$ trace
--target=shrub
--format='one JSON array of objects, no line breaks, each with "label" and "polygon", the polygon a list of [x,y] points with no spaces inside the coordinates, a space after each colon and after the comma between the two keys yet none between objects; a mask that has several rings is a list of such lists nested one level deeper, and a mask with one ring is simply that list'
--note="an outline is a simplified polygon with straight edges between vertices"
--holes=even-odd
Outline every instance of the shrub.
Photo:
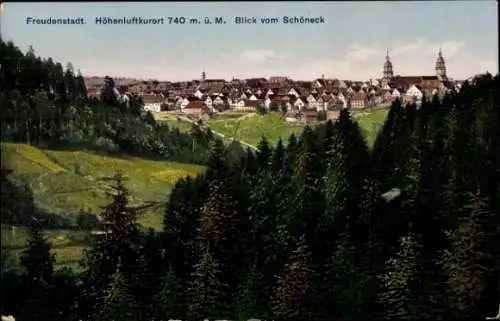
[{"label": "shrub", "polygon": [[278,104],[274,102],[270,104],[270,111],[275,112],[279,112],[280,110],[280,108]]},{"label": "shrub", "polygon": [[260,115],[264,115],[267,114],[267,110],[264,106],[260,106],[256,108],[256,113]]}]

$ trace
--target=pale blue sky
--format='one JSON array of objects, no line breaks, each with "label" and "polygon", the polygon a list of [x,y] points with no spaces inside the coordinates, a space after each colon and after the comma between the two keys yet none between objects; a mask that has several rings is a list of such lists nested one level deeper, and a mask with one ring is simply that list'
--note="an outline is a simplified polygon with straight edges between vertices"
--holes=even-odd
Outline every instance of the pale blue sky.
[{"label": "pale blue sky", "polygon": [[[175,80],[198,79],[204,68],[208,78],[241,78],[283,75],[298,79],[310,80],[322,76],[357,80],[380,77],[385,57],[385,49],[389,48],[395,72],[402,75],[433,75],[436,56],[441,46],[446,61],[449,75],[455,78],[462,78],[487,71],[498,73],[498,39],[497,2],[492,0],[469,1],[375,2],[257,2],[143,3],[4,3],[0,21],[2,39],[11,40],[24,51],[32,44],[37,54],[64,63],[70,62],[85,75],[104,75]],[[122,17],[126,16],[153,17],[181,16],[188,17],[222,16],[229,22],[225,25],[94,25],[96,16]],[[294,16],[324,16],[326,24],[235,25],[233,21],[236,16],[275,17]],[[27,16],[38,18],[85,17],[87,25],[26,25]]]}]

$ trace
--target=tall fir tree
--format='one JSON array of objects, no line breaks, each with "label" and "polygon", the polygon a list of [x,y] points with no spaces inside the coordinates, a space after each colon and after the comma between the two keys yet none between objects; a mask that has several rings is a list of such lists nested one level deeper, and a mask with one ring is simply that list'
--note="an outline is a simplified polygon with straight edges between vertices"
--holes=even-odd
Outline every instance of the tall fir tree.
[{"label": "tall fir tree", "polygon": [[101,91],[100,96],[100,100],[106,105],[112,107],[112,106],[116,107],[118,103],[118,101],[117,97],[115,93],[116,88],[115,87],[115,83],[114,79],[108,76],[107,75],[104,79],[104,85],[102,90]]},{"label": "tall fir tree", "polygon": [[261,170],[265,170],[270,166],[271,158],[273,151],[265,137],[263,137],[258,146],[257,157],[258,168]]},{"label": "tall fir tree", "polygon": [[185,294],[180,280],[177,276],[172,266],[170,266],[161,281],[160,286],[153,297],[151,308],[151,314],[154,320],[183,319],[185,319]]},{"label": "tall fir tree", "polygon": [[34,280],[47,282],[51,281],[54,271],[55,258],[51,251],[52,250],[52,246],[43,235],[41,229],[39,222],[36,221],[31,224],[30,231],[30,237],[28,241],[27,248],[23,253],[20,260],[28,275],[28,276]]},{"label": "tall fir tree", "polygon": [[236,294],[237,296],[234,303],[235,307],[235,316],[237,320],[247,320],[251,318],[266,319],[270,318],[269,301],[270,296],[267,287],[265,278],[262,272],[262,269],[255,260],[249,267],[245,277],[238,287]]},{"label": "tall fir tree", "polygon": [[294,133],[292,133],[289,137],[286,146],[286,154],[289,161],[293,164],[295,163],[295,157],[297,152],[298,146],[298,140]]},{"label": "tall fir tree", "polygon": [[[288,254],[295,244],[293,240],[293,235],[289,228],[292,223],[293,216],[291,215],[295,209],[294,206],[295,191],[292,179],[293,173],[293,167],[295,156],[294,145],[289,145],[286,149],[281,168],[274,176],[275,183],[274,186],[278,187],[274,195],[274,202],[276,209],[276,234],[274,240],[274,244],[276,248],[275,257],[276,263],[276,267],[281,270],[288,258]],[[293,142],[293,136],[291,136],[291,142]],[[292,150],[288,149],[293,146]]]},{"label": "tall fir tree", "polygon": [[228,166],[226,150],[225,151],[224,145],[221,139],[216,139],[213,147],[212,148],[211,155],[208,162],[208,175],[212,178],[220,178],[224,177],[228,174],[229,170]]},{"label": "tall fir tree", "polygon": [[188,320],[199,321],[197,320],[207,319],[211,321],[228,317],[231,315],[230,307],[227,300],[227,294],[230,286],[224,282],[221,268],[219,263],[211,254],[209,246],[205,246],[202,254],[200,260],[195,267],[190,285],[187,291],[190,301],[188,311]]},{"label": "tall fir tree", "polygon": [[285,241],[280,236],[278,202],[280,201],[279,197],[282,186],[276,185],[273,177],[269,170],[260,172],[253,185],[250,194],[250,205],[248,209],[248,216],[250,231],[249,248],[251,249],[250,253],[254,253],[254,260],[253,264],[257,265],[263,274],[262,289],[263,293],[267,293],[264,297],[269,298],[273,286],[275,281],[274,276],[280,272],[284,263],[283,260],[286,252],[281,241]]},{"label": "tall fir tree", "polygon": [[336,247],[333,253],[327,261],[322,284],[322,302],[324,308],[332,319],[339,320],[343,320],[364,319],[368,318],[361,309],[365,307],[361,301],[364,279],[358,264],[357,256],[360,251],[355,247],[351,236],[347,233],[343,233],[337,237]]},{"label": "tall fir tree", "polygon": [[402,183],[402,177],[403,173],[402,164],[402,152],[406,148],[411,130],[406,124],[404,109],[400,101],[396,100],[392,105],[385,121],[375,141],[373,148],[372,156],[374,167],[374,175],[381,184],[381,188],[384,192],[396,187],[400,187]]},{"label": "tall fir tree", "polygon": [[52,299],[54,292],[53,280],[55,257],[51,252],[52,246],[43,236],[38,222],[34,221],[31,225],[30,230],[30,236],[27,249],[21,255],[20,262],[26,271],[23,282],[23,286],[25,290],[21,298],[23,304],[23,308],[20,317],[21,320],[33,321],[44,319],[54,319],[57,314],[53,308],[55,303]]},{"label": "tall fir tree", "polygon": [[498,231],[490,220],[495,216],[491,212],[485,199],[477,192],[474,194],[470,192],[465,206],[461,210],[462,214],[456,229],[448,233],[451,245],[450,249],[444,252],[443,261],[448,279],[448,296],[455,318],[483,318],[487,316],[489,311],[493,311],[486,298],[492,294],[487,292],[487,284],[495,275],[495,263],[494,251],[500,241]]},{"label": "tall fir tree", "polygon": [[444,301],[437,301],[426,285],[423,276],[427,273],[423,270],[425,267],[421,262],[425,259],[422,254],[421,247],[418,241],[418,236],[411,232],[406,236],[402,237],[399,251],[388,262],[386,268],[386,272],[380,276],[385,290],[381,292],[380,299],[385,311],[383,314],[385,320],[445,320],[448,316],[442,312],[442,308]]},{"label": "tall fir tree", "polygon": [[319,311],[317,297],[317,292],[314,286],[315,273],[310,253],[306,241],[303,237],[297,242],[296,247],[290,256],[288,261],[279,277],[274,293],[273,299],[271,304],[274,317],[274,320],[300,321],[313,320],[318,315]]},{"label": "tall fir tree", "polygon": [[113,321],[117,320],[128,321],[134,321],[140,318],[140,308],[135,299],[132,291],[126,280],[119,270],[119,264],[116,271],[112,276],[110,284],[104,294],[100,299],[94,320],[101,321]]},{"label": "tall fir tree", "polygon": [[322,154],[322,163],[323,175],[326,174],[326,171],[330,162],[331,152],[334,146],[335,138],[335,127],[332,121],[328,120],[324,126],[322,133],[322,146],[321,150]]},{"label": "tall fir tree", "polygon": [[315,264],[321,256],[322,243],[318,236],[317,229],[319,221],[324,214],[325,208],[325,197],[323,193],[320,152],[321,146],[318,145],[317,135],[310,127],[306,127],[301,136],[295,162],[292,181],[294,192],[293,210],[291,208],[288,229],[292,237],[292,244],[297,242],[302,235],[306,236]]},{"label": "tall fir tree", "polygon": [[329,254],[323,257],[331,255],[333,245],[328,235],[339,235],[348,230],[357,246],[362,244],[366,228],[363,216],[363,201],[368,180],[369,152],[358,125],[351,119],[348,110],[343,110],[336,124],[336,137],[334,146],[331,150],[331,159],[325,181],[326,209],[325,214],[322,218],[320,227],[322,242]]},{"label": "tall fir tree", "polygon": [[[245,253],[247,252],[245,235],[240,232],[244,229],[244,222],[243,218],[238,211],[238,205],[230,191],[230,187],[225,182],[216,180],[211,183],[208,197],[201,210],[200,219],[198,226],[198,238],[200,246],[209,243],[211,247],[211,254],[218,263],[223,275],[221,276],[224,283],[229,285],[231,291],[235,291],[236,286],[248,263]],[[227,292],[226,303],[229,304],[231,294]]]},{"label": "tall fir tree", "polygon": [[94,301],[101,296],[108,287],[111,277],[116,271],[118,262],[121,262],[120,274],[133,289],[135,291],[139,289],[141,281],[136,277],[139,271],[137,267],[140,262],[140,252],[142,247],[139,230],[136,221],[136,216],[134,210],[129,206],[128,197],[128,192],[124,184],[125,179],[119,172],[113,179],[115,183],[113,199],[112,203],[104,208],[103,217],[103,234],[97,236],[92,248],[87,252],[85,264],[87,268],[87,283],[88,287],[85,296],[88,304],[92,306]]},{"label": "tall fir tree", "polygon": [[280,137],[274,151],[271,160],[271,170],[274,175],[276,175],[280,170],[282,168],[285,156],[285,149],[283,143],[283,142]]},{"label": "tall fir tree", "polygon": [[187,286],[187,283],[193,268],[197,261],[197,230],[200,217],[200,212],[207,193],[208,184],[206,176],[202,175],[194,179],[190,178],[178,181],[172,190],[167,205],[164,222],[164,232],[162,236],[163,253],[162,257],[165,264],[172,264],[174,270],[176,274],[180,279],[183,286]]}]

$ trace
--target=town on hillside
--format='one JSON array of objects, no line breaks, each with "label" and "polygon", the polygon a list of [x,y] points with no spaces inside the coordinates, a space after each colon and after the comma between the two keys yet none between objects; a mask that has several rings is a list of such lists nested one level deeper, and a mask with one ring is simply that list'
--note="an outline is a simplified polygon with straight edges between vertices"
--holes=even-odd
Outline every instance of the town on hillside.
[{"label": "town on hillside", "polygon": [[[364,81],[343,80],[323,77],[310,81],[291,80],[287,77],[279,76],[269,78],[235,79],[228,81],[221,79],[208,79],[204,70],[201,79],[181,82],[169,82],[153,80],[140,81],[128,78],[115,79],[116,93],[123,101],[128,101],[130,96],[134,94],[142,97],[145,111],[182,113],[191,117],[206,117],[219,111],[229,110],[253,112],[260,108],[284,112],[288,122],[313,123],[321,119],[336,120],[341,109],[346,108],[357,110],[366,108],[387,107],[396,99],[419,104],[423,97],[441,96],[451,89],[459,89],[462,82],[447,77],[445,60],[440,49],[435,64],[435,75],[405,76],[395,75],[388,50],[381,78]],[[103,85],[103,77],[86,78],[88,97],[98,97]]]}]

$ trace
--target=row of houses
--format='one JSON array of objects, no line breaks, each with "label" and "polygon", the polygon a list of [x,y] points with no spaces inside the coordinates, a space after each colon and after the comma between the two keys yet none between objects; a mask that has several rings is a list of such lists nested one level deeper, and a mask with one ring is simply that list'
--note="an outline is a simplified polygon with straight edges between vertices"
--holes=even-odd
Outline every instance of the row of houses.
[{"label": "row of houses", "polygon": [[292,87],[286,91],[269,89],[264,91],[260,89],[252,90],[248,89],[243,92],[239,91],[234,91],[228,94],[220,93],[211,93],[198,89],[193,93],[172,96],[162,93],[149,93],[141,94],[144,104],[144,110],[159,112],[163,110],[176,110],[182,112],[191,113],[193,109],[199,110],[203,105],[213,110],[230,109],[251,112],[260,107],[268,109],[274,108],[285,111],[302,110],[309,110],[324,111],[344,108],[361,109],[371,107],[388,105],[398,98],[408,102],[420,102],[425,94],[428,97],[446,92],[446,89],[433,88],[430,92],[417,85],[410,85],[406,90],[395,88],[378,88],[362,87],[358,89],[351,87],[345,89],[337,88],[332,90],[320,89],[313,89],[307,94],[301,94],[299,90]]},{"label": "row of houses", "polygon": [[[260,78],[241,81],[208,80],[178,83],[138,84],[127,86],[122,86],[118,90],[121,95],[136,94],[142,96],[146,110],[159,111],[163,108],[185,110],[204,102],[208,107],[217,106],[225,106],[231,109],[252,110],[260,106],[268,108],[274,104],[288,108],[326,110],[332,105],[359,109],[378,105],[389,104],[395,99],[420,100],[424,95],[429,97],[435,94],[441,94],[459,85],[458,83],[445,82],[434,76],[406,77],[396,76],[387,81],[383,79],[360,82],[321,78],[311,82],[286,80],[278,77],[279,81],[270,82]],[[99,95],[100,87],[87,88],[89,96],[95,96]]]},{"label": "row of houses", "polygon": [[[252,112],[258,108],[275,109],[283,111],[293,119],[313,117],[321,112],[327,113],[327,118],[335,117],[342,108],[361,109],[378,106],[389,106],[395,99],[420,104],[424,97],[441,96],[451,90],[458,90],[462,82],[450,80],[446,75],[446,68],[444,59],[440,50],[435,66],[436,75],[431,76],[406,76],[394,75],[394,69],[388,51],[383,68],[382,78],[365,81],[353,81],[321,77],[312,81],[297,81],[287,77],[279,76],[269,78],[233,79],[229,81],[222,79],[207,79],[204,71],[200,80],[178,82],[140,81],[132,82],[128,79],[119,84],[116,93],[123,101],[127,101],[130,95],[138,95],[142,97],[145,110],[156,112],[171,110],[187,114],[200,114],[228,109]],[[89,96],[99,96],[100,87],[95,85],[95,78],[87,89]]]}]

